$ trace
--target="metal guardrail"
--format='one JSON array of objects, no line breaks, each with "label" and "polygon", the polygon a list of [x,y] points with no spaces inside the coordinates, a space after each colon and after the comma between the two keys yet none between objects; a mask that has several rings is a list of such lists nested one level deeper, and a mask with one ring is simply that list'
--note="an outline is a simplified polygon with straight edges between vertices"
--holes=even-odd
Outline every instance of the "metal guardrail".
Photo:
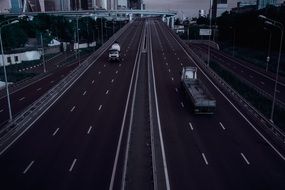
[{"label": "metal guardrail", "polygon": [[261,123],[265,128],[270,130],[275,136],[285,144],[285,133],[277,126],[273,123],[261,113],[246,100],[237,92],[227,83],[209,67],[208,67],[200,57],[196,55],[194,51],[190,49],[190,47],[172,31],[171,30],[172,36],[173,36],[192,57],[199,65],[199,66],[203,67],[203,72],[204,70],[207,74],[207,75],[211,77],[219,87],[221,89],[236,100],[239,104],[241,106],[246,109],[248,114],[254,119],[255,119]]},{"label": "metal guardrail", "polygon": [[66,91],[70,89],[73,84],[89,69],[93,64],[108,48],[114,41],[126,31],[130,24],[129,22],[120,30],[115,34],[104,44],[95,52],[91,55],[76,69],[71,72],[57,84],[51,89],[37,100],[34,102],[27,108],[22,112],[15,117],[14,120],[9,123],[0,130],[0,155],[6,150],[10,143],[14,142],[22,134],[29,129],[31,125],[47,111]]},{"label": "metal guardrail", "polygon": [[220,48],[218,44],[219,43],[215,43],[217,42],[210,40],[212,41],[206,40],[190,40],[186,42],[189,42],[191,44],[203,44],[208,46],[209,45],[213,48],[219,50],[220,50]]},{"label": "metal guardrail", "polygon": [[[225,66],[223,64],[219,64],[220,68],[221,67],[230,73],[235,77],[239,79],[240,81],[256,91],[257,93],[266,98],[272,101],[273,100],[273,96],[267,92],[257,86],[246,79],[237,75],[236,73],[229,69]],[[276,104],[280,107],[284,109],[285,109],[285,103],[278,99],[276,99]],[[201,55],[203,54],[198,54],[202,56],[200,57],[205,57]],[[197,53],[193,51],[196,55]],[[216,58],[219,59],[221,58]]]}]

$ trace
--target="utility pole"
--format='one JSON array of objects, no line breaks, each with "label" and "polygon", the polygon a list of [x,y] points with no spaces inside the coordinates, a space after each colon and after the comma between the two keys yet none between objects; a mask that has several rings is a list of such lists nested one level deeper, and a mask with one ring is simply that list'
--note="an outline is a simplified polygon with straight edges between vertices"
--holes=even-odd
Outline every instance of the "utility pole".
[{"label": "utility pole", "polygon": [[46,69],[45,60],[45,51],[44,50],[43,37],[41,32],[41,41],[42,51],[43,61],[43,65],[44,73],[46,73]]}]

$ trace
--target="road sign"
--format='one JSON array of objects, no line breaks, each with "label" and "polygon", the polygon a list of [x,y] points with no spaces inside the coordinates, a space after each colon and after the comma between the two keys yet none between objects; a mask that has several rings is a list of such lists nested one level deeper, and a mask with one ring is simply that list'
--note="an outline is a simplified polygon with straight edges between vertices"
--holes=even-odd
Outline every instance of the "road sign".
[{"label": "road sign", "polygon": [[202,36],[207,36],[211,35],[212,31],[211,33],[211,29],[200,29],[199,31],[199,35]]}]

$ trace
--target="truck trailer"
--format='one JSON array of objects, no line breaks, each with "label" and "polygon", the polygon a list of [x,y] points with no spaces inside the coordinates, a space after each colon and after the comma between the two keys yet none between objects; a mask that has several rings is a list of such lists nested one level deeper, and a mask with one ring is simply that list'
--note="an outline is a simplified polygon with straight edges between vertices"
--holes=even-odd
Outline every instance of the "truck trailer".
[{"label": "truck trailer", "polygon": [[181,84],[182,90],[183,90],[186,97],[190,102],[192,106],[194,114],[213,114],[216,108],[216,101],[213,97],[212,95],[203,83],[198,79],[197,78],[197,68],[188,66],[189,67],[185,67],[182,69]]}]

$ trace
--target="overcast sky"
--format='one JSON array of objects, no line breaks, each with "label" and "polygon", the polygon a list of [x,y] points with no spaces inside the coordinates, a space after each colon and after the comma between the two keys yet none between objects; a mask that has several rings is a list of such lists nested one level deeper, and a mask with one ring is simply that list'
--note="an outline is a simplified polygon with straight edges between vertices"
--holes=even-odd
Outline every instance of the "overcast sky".
[{"label": "overcast sky", "polygon": [[[178,12],[179,17],[182,13],[181,11],[183,11],[185,17],[196,17],[198,16],[198,12],[201,8],[207,12],[209,10],[210,4],[210,0],[144,0],[145,5],[146,3],[146,8],[149,9],[168,10],[166,9],[177,10]],[[236,7],[238,1],[242,1],[240,0],[228,0],[228,8],[230,9],[234,7]],[[243,0],[247,2],[252,1],[257,1],[255,0]],[[282,2],[285,0],[277,0],[277,2]]]},{"label": "overcast sky", "polygon": [[168,10],[166,9],[176,10],[180,11],[179,14],[182,14],[181,10],[182,12],[183,10],[184,15],[189,17],[198,16],[198,11],[199,9],[203,9],[205,10],[209,8],[210,4],[209,5],[209,0],[144,0],[147,9],[151,9]]}]

